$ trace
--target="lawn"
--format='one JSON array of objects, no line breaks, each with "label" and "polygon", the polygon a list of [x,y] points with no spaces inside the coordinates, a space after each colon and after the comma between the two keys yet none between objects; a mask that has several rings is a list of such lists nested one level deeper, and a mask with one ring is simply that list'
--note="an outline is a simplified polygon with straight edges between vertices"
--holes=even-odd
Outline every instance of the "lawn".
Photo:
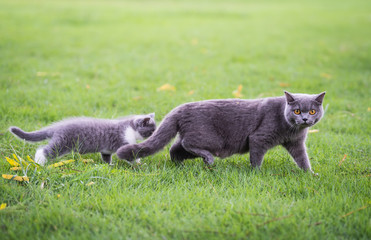
[{"label": "lawn", "polygon": [[[321,0],[303,1],[193,1],[94,1],[0,0],[0,174],[28,176],[29,182],[0,178],[0,202],[7,206],[0,211],[0,233],[2,239],[278,239],[371,239],[371,147],[371,1],[325,1]],[[260,171],[251,168],[248,154],[216,160],[212,169],[207,169],[201,159],[190,160],[179,166],[170,161],[169,146],[155,155],[142,159],[143,165],[133,167],[114,157],[114,167],[103,163],[99,154],[81,155],[75,153],[59,158],[56,162],[72,159],[76,161],[59,167],[24,167],[19,171],[13,171],[4,157],[33,158],[37,148],[46,142],[31,144],[20,141],[6,130],[13,125],[31,131],[70,116],[90,116],[100,118],[116,118],[121,116],[156,112],[157,123],[172,109],[182,103],[208,99],[231,98],[240,85],[242,98],[256,98],[283,95],[283,91],[311,93],[327,92],[324,103],[326,113],[322,121],[312,128],[307,140],[308,153],[317,176],[301,171],[281,146],[268,151]],[[174,89],[160,91],[163,84],[170,84]],[[85,163],[81,160],[91,158],[94,162]]]}]

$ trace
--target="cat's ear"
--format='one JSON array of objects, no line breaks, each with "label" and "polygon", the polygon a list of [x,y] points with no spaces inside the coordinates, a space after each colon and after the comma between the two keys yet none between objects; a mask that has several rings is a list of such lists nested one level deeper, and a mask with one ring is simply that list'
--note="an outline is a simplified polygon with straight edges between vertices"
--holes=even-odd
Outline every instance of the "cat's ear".
[{"label": "cat's ear", "polygon": [[289,104],[296,101],[295,100],[295,99],[292,94],[286,91],[284,91],[287,103]]},{"label": "cat's ear", "polygon": [[143,127],[147,126],[150,121],[151,118],[149,117],[145,117],[143,118],[139,118],[135,120],[135,125],[138,127]]},{"label": "cat's ear", "polygon": [[323,92],[319,94],[315,97],[315,101],[321,104],[322,104],[324,97],[326,93],[327,92]]},{"label": "cat's ear", "polygon": [[153,119],[155,118],[155,113],[152,113],[148,114],[149,117]]}]

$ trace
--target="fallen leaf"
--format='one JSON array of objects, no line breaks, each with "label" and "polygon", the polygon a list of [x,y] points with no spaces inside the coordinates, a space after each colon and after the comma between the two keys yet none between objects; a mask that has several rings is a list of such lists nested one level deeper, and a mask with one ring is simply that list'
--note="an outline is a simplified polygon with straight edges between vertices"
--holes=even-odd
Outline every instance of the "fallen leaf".
[{"label": "fallen leaf", "polygon": [[48,73],[46,72],[38,72],[37,71],[36,76],[41,77],[47,76]]},{"label": "fallen leaf", "polygon": [[68,164],[73,162],[76,161],[72,159],[70,160],[60,161],[60,162],[52,164],[53,165],[48,166],[48,168],[56,167],[54,168],[59,167],[60,167],[60,166]]},{"label": "fallen leaf", "polygon": [[90,89],[90,85],[87,84],[86,87],[86,89]]},{"label": "fallen leaf", "polygon": [[332,77],[332,75],[327,73],[321,73],[320,76],[327,79],[331,79]]},{"label": "fallen leaf", "polygon": [[15,154],[13,154],[14,159],[19,162],[19,160]]},{"label": "fallen leaf", "polygon": [[7,206],[7,204],[6,203],[2,203],[0,206],[0,210],[2,210],[6,208]]},{"label": "fallen leaf", "polygon": [[279,86],[282,87],[288,87],[291,85],[288,83],[284,83],[283,82],[279,83]]},{"label": "fallen leaf", "polygon": [[36,164],[36,162],[32,159],[31,158],[28,154],[27,157],[28,161],[29,161]]},{"label": "fallen leaf", "polygon": [[10,170],[17,171],[17,170],[21,170],[23,168],[19,167],[14,167],[10,168]]},{"label": "fallen leaf", "polygon": [[133,100],[137,101],[143,99],[143,97],[141,96],[135,96],[137,97],[133,97]]},{"label": "fallen leaf", "polygon": [[94,160],[92,159],[83,159],[82,162],[87,163],[94,163]]},{"label": "fallen leaf", "polygon": [[350,212],[346,214],[341,216],[341,218],[344,218],[356,212],[367,208],[369,206],[365,205],[367,206],[364,206],[356,210]]},{"label": "fallen leaf", "polygon": [[341,161],[339,162],[339,166],[341,166],[341,165],[344,161],[346,159],[347,155],[345,154]]},{"label": "fallen leaf", "polygon": [[193,38],[191,41],[191,45],[196,46],[194,45],[198,45],[198,39],[197,38]]},{"label": "fallen leaf", "polygon": [[307,131],[309,132],[307,133],[317,133],[320,131],[317,129],[312,129]]},{"label": "fallen leaf", "polygon": [[244,95],[241,94],[243,86],[241,85],[239,85],[237,89],[238,90],[233,91],[232,93],[236,98],[240,98]]},{"label": "fallen leaf", "polygon": [[51,76],[52,77],[58,76],[61,74],[58,72],[48,72],[50,73],[46,72],[38,72],[37,71],[36,76],[41,77]]},{"label": "fallen leaf", "polygon": [[194,90],[192,90],[188,92],[188,95],[193,95],[194,94]]},{"label": "fallen leaf", "polygon": [[5,157],[7,161],[12,167],[17,167],[21,165],[16,161],[7,157]]},{"label": "fallen leaf", "polygon": [[96,183],[94,182],[90,182],[86,184],[86,186],[90,186]]},{"label": "fallen leaf", "polygon": [[163,85],[156,90],[158,91],[176,91],[176,88],[173,86],[169,84],[165,84]]},{"label": "fallen leaf", "polygon": [[26,176],[22,176],[24,177],[15,175],[2,174],[2,177],[5,179],[13,180],[13,179],[17,181],[21,181],[19,182],[25,181],[29,182],[29,178]]}]

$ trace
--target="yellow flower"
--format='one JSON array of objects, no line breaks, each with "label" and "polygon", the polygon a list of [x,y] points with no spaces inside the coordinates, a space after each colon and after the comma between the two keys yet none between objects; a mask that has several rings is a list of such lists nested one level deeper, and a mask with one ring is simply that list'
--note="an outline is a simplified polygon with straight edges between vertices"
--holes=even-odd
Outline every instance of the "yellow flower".
[{"label": "yellow flower", "polygon": [[0,206],[0,210],[2,210],[6,208],[7,206],[7,204],[6,203],[2,203]]}]

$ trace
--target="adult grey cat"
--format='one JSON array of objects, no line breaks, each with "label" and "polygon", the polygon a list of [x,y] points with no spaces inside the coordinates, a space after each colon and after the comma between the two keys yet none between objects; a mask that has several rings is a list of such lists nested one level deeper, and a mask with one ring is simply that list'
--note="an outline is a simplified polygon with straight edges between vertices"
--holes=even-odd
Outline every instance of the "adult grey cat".
[{"label": "adult grey cat", "polygon": [[136,158],[144,157],[155,153],[164,147],[178,133],[178,138],[170,149],[170,156],[173,161],[180,161],[193,158],[202,157],[206,164],[212,164],[215,156],[224,158],[237,153],[242,154],[250,151],[250,162],[253,167],[260,167],[266,151],[277,145],[281,145],[285,147],[300,168],[311,171],[311,166],[307,154],[305,144],[308,127],[312,126],[318,122],[324,114],[322,103],[326,92],[317,95],[299,94],[292,94],[285,91],[285,96],[252,100],[240,100],[236,99],[214,100],[186,103],[175,108],[167,115],[152,136],[140,144],[121,146],[116,153],[119,158],[131,161]]},{"label": "adult grey cat", "polygon": [[154,132],[156,126],[154,118],[154,113],[146,115],[136,115],[124,118],[111,120],[107,119],[99,119],[84,117],[66,119],[53,124],[38,131],[30,132],[25,132],[17,127],[10,127],[10,131],[16,136],[24,140],[35,142],[41,141],[46,139],[50,139],[48,145],[38,149],[35,155],[35,161],[41,165],[43,165],[49,160],[73,151],[79,152],[80,154],[100,152],[103,160],[110,164],[111,162],[111,155],[116,152],[119,147],[126,144],[133,144],[137,141],[148,137]]}]

